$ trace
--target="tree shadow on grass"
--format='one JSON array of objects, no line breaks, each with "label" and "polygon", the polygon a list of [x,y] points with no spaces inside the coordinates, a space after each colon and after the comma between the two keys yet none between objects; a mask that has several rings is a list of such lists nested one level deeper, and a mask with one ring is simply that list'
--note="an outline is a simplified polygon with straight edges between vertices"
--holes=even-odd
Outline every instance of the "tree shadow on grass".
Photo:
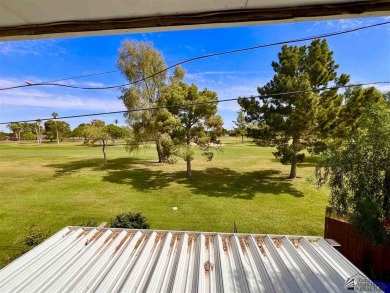
[{"label": "tree shadow on grass", "polygon": [[[302,197],[305,195],[295,188],[292,182],[281,176],[281,172],[276,170],[263,170],[247,172],[237,172],[228,168],[207,168],[204,170],[192,170],[192,178],[186,178],[186,171],[167,172],[159,170],[153,170],[150,166],[165,166],[160,164],[133,158],[120,158],[110,160],[107,167],[101,166],[101,159],[89,159],[60,164],[47,165],[57,169],[55,176],[71,175],[85,168],[91,169],[94,171],[105,171],[102,175],[102,181],[118,184],[126,184],[139,191],[148,192],[156,190],[161,190],[169,186],[173,183],[183,186],[194,194],[211,196],[212,197],[224,197],[242,199],[251,199],[257,194],[270,194],[277,195],[288,194],[295,197]],[[169,165],[165,167],[169,170]]]},{"label": "tree shadow on grass", "polygon": [[298,190],[293,186],[292,182],[280,177],[280,171],[270,170],[261,170],[257,171],[240,173],[228,168],[208,168],[204,170],[192,170],[192,178],[188,179],[185,171],[178,171],[173,173],[151,170],[147,168],[135,168],[137,169],[117,170],[110,170],[107,175],[103,175],[103,181],[119,184],[127,184],[140,191],[149,191],[162,189],[174,183],[184,186],[194,194],[205,195],[215,197],[225,197],[247,199],[252,199],[257,193],[282,194],[288,194],[297,197],[304,197],[303,193]]},{"label": "tree shadow on grass", "polygon": [[57,164],[52,164],[46,165],[46,167],[55,168],[55,177],[70,175],[77,173],[84,169],[91,169],[94,171],[105,171],[124,170],[129,168],[133,168],[139,166],[151,166],[159,164],[150,161],[146,161],[135,158],[127,157],[129,158],[122,158],[112,159],[108,161],[108,165],[106,166],[103,165],[103,158],[95,158],[73,161],[65,163]]},{"label": "tree shadow on grass", "polygon": [[[300,168],[315,167],[317,166],[319,159],[318,157],[309,155],[306,155],[304,160],[303,162],[298,164],[298,169]],[[273,158],[272,161],[272,162],[280,164],[282,164],[280,161],[280,159]],[[292,165],[288,165],[289,167]],[[299,174],[299,171],[298,172]]]}]

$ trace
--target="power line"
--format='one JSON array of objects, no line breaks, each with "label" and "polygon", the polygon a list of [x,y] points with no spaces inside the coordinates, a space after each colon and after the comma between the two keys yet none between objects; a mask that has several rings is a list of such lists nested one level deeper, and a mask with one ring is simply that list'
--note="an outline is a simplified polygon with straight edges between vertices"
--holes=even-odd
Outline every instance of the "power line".
[{"label": "power line", "polygon": [[[66,119],[86,117],[107,115],[127,113],[142,111],[148,111],[161,109],[165,109],[179,107],[184,107],[200,105],[219,103],[225,102],[236,101],[239,99],[264,98],[276,96],[288,95],[293,94],[299,94],[311,92],[315,92],[334,89],[346,88],[362,86],[380,84],[390,84],[390,81],[379,81],[377,82],[363,83],[332,87],[325,87],[318,89],[305,90],[284,92],[267,95],[259,95],[255,96],[234,98],[228,99],[224,99],[216,101],[200,102],[196,103],[180,104],[165,106],[160,106],[144,108],[140,108],[131,110],[127,110],[106,112],[95,113],[75,115],[58,117],[57,116],[56,120],[62,119]],[[39,119],[33,119],[31,120],[25,120],[4,122],[0,122],[0,125],[15,123],[36,122]],[[43,121],[52,120],[53,116],[49,118],[44,118],[39,120]]]},{"label": "power line", "polygon": [[[121,71],[119,70],[112,70],[110,71],[98,72],[89,74],[76,76],[72,77],[68,77],[49,81],[41,82],[45,84],[52,83],[62,81],[77,79],[94,76],[103,75],[119,72]],[[171,61],[167,61],[166,63],[168,64],[181,61],[183,60],[175,60]],[[25,87],[30,85],[21,85],[19,86],[15,86],[18,87]],[[6,88],[4,89],[0,89],[1,90],[10,89],[12,88]],[[32,83],[32,85],[36,85],[38,83]]]},{"label": "power line", "polygon": [[[197,60],[219,56],[237,53],[263,48],[286,44],[290,43],[294,43],[317,39],[320,38],[330,37],[354,32],[371,28],[385,25],[390,24],[390,21],[360,27],[347,30],[319,35],[284,41],[261,45],[226,51],[208,54],[190,58],[180,61],[166,68],[151,75],[138,80],[132,82],[119,85],[108,86],[102,87],[86,87],[69,85],[50,82],[32,83],[28,84],[4,88],[0,88],[0,90],[7,90],[35,86],[51,86],[71,88],[75,89],[94,90],[104,90],[118,88],[138,83],[154,77],[157,75],[169,70],[176,66]],[[66,78],[61,80],[67,80]]]},{"label": "power line", "polygon": [[[46,83],[52,83],[62,81],[77,79],[94,76],[101,75],[109,74],[114,73],[120,71],[118,70],[113,70],[111,71],[100,72],[89,74],[83,75],[71,77],[64,78],[50,81],[46,81],[42,83],[48,84]],[[22,86],[18,86],[18,87],[29,86],[27,85],[20,85]],[[31,84],[34,85],[35,83]]]}]

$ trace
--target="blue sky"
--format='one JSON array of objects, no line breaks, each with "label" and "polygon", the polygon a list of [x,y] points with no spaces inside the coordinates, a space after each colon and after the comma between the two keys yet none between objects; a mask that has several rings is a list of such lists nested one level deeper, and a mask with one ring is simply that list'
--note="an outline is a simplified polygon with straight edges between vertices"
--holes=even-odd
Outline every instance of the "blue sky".
[{"label": "blue sky", "polygon": [[[0,87],[4,87],[22,84],[26,81],[39,82],[105,71],[115,70],[118,49],[125,39],[153,42],[154,46],[163,53],[166,62],[171,62],[205,54],[326,33],[387,21],[389,17],[378,18],[350,19],[241,27],[220,28],[132,34],[26,41],[0,42]],[[48,87],[36,87],[4,91],[0,91],[0,122],[50,117],[53,110],[63,116],[121,110],[126,109],[117,98],[120,94],[118,90],[93,91]],[[264,84],[272,78],[271,62],[277,59],[280,46],[231,55],[216,57],[197,61],[183,65],[187,73],[186,82],[197,84],[201,90],[206,87],[217,92],[220,99],[233,98],[257,93],[256,88]],[[350,74],[352,82],[364,82],[390,80],[390,25],[389,25],[329,38],[328,43],[333,51],[336,62],[340,65],[339,72]],[[85,86],[99,86],[121,84],[126,81],[118,72],[100,76],[69,80],[63,83]],[[239,108],[236,102],[219,104],[219,114],[223,117],[226,128],[230,128]],[[117,118],[124,125],[123,115],[117,115],[95,117],[111,123]],[[92,117],[66,120],[74,127],[81,123],[91,122]],[[381,91],[390,90],[390,86],[380,86]],[[6,130],[6,126],[0,126],[0,130]],[[308,43],[303,41],[300,45]]]}]

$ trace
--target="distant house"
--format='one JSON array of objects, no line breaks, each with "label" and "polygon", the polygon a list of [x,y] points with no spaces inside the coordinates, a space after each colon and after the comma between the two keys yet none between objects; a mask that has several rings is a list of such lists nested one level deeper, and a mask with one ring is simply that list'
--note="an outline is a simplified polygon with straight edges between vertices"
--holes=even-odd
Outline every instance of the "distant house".
[{"label": "distant house", "polygon": [[10,264],[0,271],[0,292],[32,291],[58,292],[197,292],[348,292],[347,285],[351,286],[351,276],[358,275],[373,283],[324,239],[320,237],[290,236],[255,234],[239,234],[167,231],[66,227],[43,243]]}]

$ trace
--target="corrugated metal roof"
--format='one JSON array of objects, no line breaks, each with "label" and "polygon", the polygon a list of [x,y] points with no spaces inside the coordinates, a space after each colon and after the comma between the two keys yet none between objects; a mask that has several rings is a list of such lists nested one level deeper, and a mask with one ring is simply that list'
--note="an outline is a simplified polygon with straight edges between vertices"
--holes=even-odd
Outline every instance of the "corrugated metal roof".
[{"label": "corrugated metal roof", "polygon": [[68,226],[0,271],[0,292],[181,292],[350,292],[345,287],[345,280],[358,273],[364,275],[321,237],[288,236],[255,234],[238,234],[115,229],[108,229],[73,227]]}]

